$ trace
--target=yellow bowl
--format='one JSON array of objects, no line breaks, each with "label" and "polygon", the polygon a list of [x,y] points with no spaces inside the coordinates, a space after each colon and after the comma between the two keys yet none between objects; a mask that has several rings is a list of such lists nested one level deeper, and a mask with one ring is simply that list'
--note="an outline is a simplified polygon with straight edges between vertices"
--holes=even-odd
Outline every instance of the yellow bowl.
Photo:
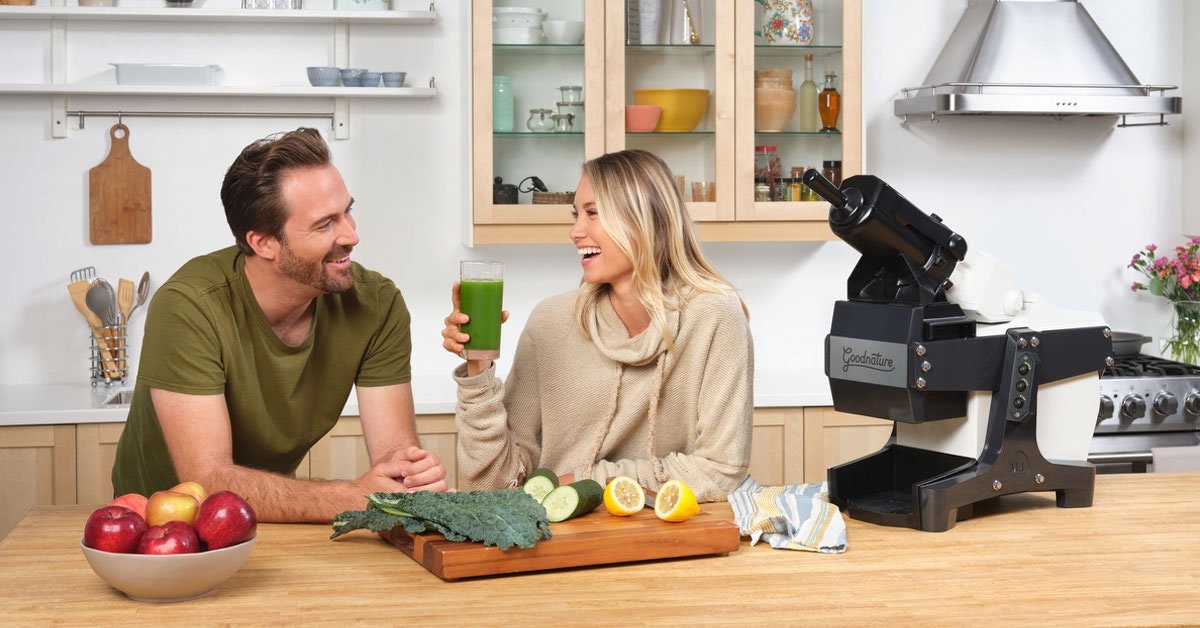
[{"label": "yellow bowl", "polygon": [[706,115],[710,91],[706,89],[641,89],[634,92],[636,105],[652,105],[660,107],[662,111],[655,129],[658,132],[688,132],[694,130]]},{"label": "yellow bowl", "polygon": [[80,545],[87,561],[98,576],[112,587],[121,591],[134,600],[148,602],[172,602],[188,600],[206,595],[235,574],[245,563],[257,537],[226,548],[196,553],[168,555],[151,555],[112,553]]}]

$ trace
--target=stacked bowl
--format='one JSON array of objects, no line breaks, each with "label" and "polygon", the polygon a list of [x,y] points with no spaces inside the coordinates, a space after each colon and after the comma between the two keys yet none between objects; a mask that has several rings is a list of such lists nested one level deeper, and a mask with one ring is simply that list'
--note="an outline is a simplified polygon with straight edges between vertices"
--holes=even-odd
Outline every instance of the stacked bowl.
[{"label": "stacked bowl", "polygon": [[795,109],[796,92],[792,87],[792,69],[779,68],[755,70],[755,130],[759,132],[779,132],[785,128]]},{"label": "stacked bowl", "polygon": [[546,15],[541,9],[529,7],[493,7],[492,25],[493,29],[493,44],[506,44],[527,45],[540,43],[543,37],[543,25]]}]

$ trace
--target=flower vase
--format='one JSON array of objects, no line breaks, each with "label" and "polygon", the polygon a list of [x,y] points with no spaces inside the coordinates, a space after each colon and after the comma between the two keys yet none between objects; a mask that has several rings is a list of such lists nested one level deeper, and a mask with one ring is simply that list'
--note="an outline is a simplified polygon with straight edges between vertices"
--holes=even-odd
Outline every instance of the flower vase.
[{"label": "flower vase", "polygon": [[772,45],[812,45],[814,34],[814,25],[812,0],[758,0],[762,6],[761,27],[761,35],[766,43]]},{"label": "flower vase", "polygon": [[1200,301],[1174,301],[1174,316],[1171,324],[1170,335],[1163,343],[1163,352],[1174,360],[1194,365],[1200,365]]}]

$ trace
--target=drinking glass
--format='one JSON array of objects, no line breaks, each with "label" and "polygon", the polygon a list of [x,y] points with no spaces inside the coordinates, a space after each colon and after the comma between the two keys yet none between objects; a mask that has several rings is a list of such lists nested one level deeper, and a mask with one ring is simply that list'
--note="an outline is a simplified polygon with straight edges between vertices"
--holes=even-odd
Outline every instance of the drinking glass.
[{"label": "drinking glass", "polygon": [[716,200],[715,189],[715,182],[711,181],[698,181],[692,183],[692,200],[698,202],[713,202]]},{"label": "drinking glass", "polygon": [[461,261],[459,289],[460,311],[469,316],[469,321],[461,326],[461,331],[470,336],[462,356],[467,360],[496,359],[500,356],[503,279],[503,263],[491,261]]}]

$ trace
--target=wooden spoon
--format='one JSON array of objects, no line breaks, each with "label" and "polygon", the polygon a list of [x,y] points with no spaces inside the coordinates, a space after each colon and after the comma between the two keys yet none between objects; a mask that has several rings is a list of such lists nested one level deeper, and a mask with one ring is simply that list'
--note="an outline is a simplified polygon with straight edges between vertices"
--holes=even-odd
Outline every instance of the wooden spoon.
[{"label": "wooden spoon", "polygon": [[87,322],[92,333],[97,342],[104,371],[105,377],[111,380],[119,379],[116,363],[103,332],[103,324],[97,315],[92,312],[87,303],[87,292],[92,286],[91,282],[84,280],[80,280],[68,284],[68,290],[73,302]]},{"label": "wooden spoon", "polygon": [[127,324],[134,302],[134,283],[130,280],[121,277],[118,282],[117,299],[118,307],[121,315],[120,324],[124,325]]}]

